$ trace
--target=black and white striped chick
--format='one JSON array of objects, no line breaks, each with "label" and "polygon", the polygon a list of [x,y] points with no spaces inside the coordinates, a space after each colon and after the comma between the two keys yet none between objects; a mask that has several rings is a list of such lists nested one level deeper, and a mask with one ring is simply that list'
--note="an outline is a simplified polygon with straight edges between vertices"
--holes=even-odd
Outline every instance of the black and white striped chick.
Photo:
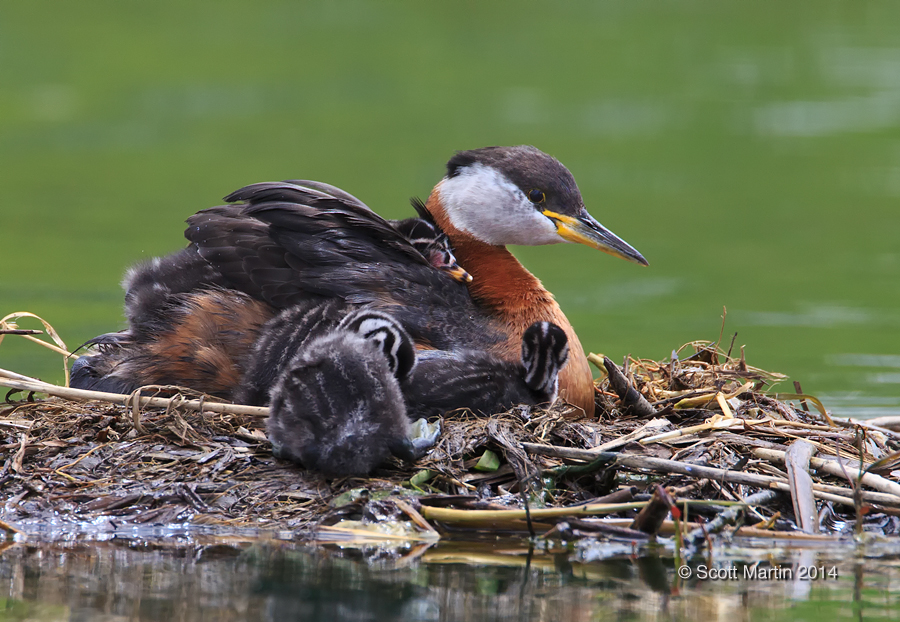
[{"label": "black and white striped chick", "polygon": [[558,395],[559,384],[558,375],[568,360],[569,352],[568,339],[564,331],[558,326],[550,322],[543,321],[535,323],[527,329],[523,335],[522,348],[522,363],[525,369],[524,383],[539,397],[543,397],[542,402],[553,402]]},{"label": "black and white striped chick", "polygon": [[478,350],[463,350],[450,353],[438,351],[420,351],[416,367],[402,386],[409,417],[430,417],[464,407],[483,415],[491,415],[519,404],[539,404],[553,402],[558,394],[558,374],[567,362],[569,353],[567,335],[558,325],[543,321],[532,324],[523,334],[520,363],[509,362],[489,352]]},{"label": "black and white striped chick", "polygon": [[243,378],[230,397],[237,403],[262,406],[269,403],[271,390],[278,376],[296,354],[305,348],[309,343],[334,331],[348,313],[354,311],[355,307],[346,305],[340,301],[332,299],[322,302],[304,301],[286,309],[262,325],[252,349],[243,366]]},{"label": "black and white striped chick", "polygon": [[472,276],[460,265],[452,251],[448,236],[440,230],[431,219],[423,202],[419,199],[413,198],[410,203],[421,217],[390,221],[393,227],[405,237],[429,262],[434,267],[446,271],[459,282],[468,283],[473,280]]},{"label": "black and white striped chick", "polygon": [[406,459],[414,459],[421,456],[437,439],[437,431],[429,438],[410,439],[411,430],[399,384],[414,368],[416,360],[413,342],[399,324],[388,315],[363,308],[347,315],[335,329],[306,343],[285,365],[272,388],[268,434],[275,456],[294,461],[329,476],[366,475],[392,455]]}]

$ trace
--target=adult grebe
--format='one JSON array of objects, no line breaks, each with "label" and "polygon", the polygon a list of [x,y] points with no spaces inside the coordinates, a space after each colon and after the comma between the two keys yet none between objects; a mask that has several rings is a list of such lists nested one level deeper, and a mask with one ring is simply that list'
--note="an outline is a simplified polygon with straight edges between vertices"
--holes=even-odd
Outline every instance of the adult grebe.
[{"label": "adult grebe", "polygon": [[[596,222],[587,212],[573,176],[559,161],[531,146],[482,148],[458,153],[448,162],[446,174],[425,203],[428,216],[447,237],[458,261],[475,278],[468,284],[433,266],[399,231],[350,194],[320,182],[281,182],[252,184],[225,198],[233,204],[203,210],[189,218],[185,235],[191,244],[181,252],[132,271],[126,281],[126,315],[129,321],[129,340],[145,344],[161,358],[171,354],[164,376],[193,378],[191,352],[197,349],[196,314],[219,314],[240,321],[229,330],[249,336],[278,310],[305,300],[339,299],[344,302],[384,309],[400,322],[420,349],[488,351],[506,361],[519,361],[523,333],[537,321],[556,323],[567,334],[570,360],[559,376],[560,396],[592,415],[594,406],[592,377],[580,341],[550,292],[505,249],[506,244],[538,245],[565,242],[582,243],[642,265],[647,263],[639,252]],[[73,384],[103,379],[106,366],[99,353],[73,369]],[[153,375],[136,370],[128,382],[155,383]],[[192,309],[182,310],[179,295],[189,291]],[[222,291],[243,292],[230,303]],[[194,388],[208,390],[202,382]]]}]

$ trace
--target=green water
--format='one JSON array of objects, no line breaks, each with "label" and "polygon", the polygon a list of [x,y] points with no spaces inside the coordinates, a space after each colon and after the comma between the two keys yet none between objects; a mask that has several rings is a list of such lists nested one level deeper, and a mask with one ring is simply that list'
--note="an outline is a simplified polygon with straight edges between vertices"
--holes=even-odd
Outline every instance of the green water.
[{"label": "green water", "polygon": [[[30,310],[50,320],[70,346],[122,326],[120,279],[128,264],[181,247],[184,218],[249,182],[299,177],[325,180],[347,189],[387,216],[406,215],[409,195],[426,196],[453,150],[495,144],[532,143],[560,158],[574,172],[591,213],[643,252],[652,265],[640,268],[579,246],[525,248],[515,251],[555,294],[588,348],[621,359],[626,353],[661,359],[687,340],[718,338],[723,306],[727,308],[726,341],[734,331],[752,364],[789,374],[839,412],[872,413],[900,411],[900,120],[900,6],[895,2],[590,2],[567,3],[223,2],[208,5],[161,2],[0,3],[0,220],[3,230],[0,312]],[[61,366],[55,355],[17,339],[0,344],[0,366],[58,381]]]},{"label": "green water", "polygon": [[[312,2],[16,2],[0,0],[0,314],[28,310],[49,319],[70,346],[122,326],[120,280],[128,264],[180,248],[184,218],[248,182],[299,177],[328,181],[351,191],[387,217],[406,215],[409,195],[426,196],[453,150],[496,144],[534,144],[560,158],[573,172],[593,215],[644,253],[652,265],[643,269],[576,245],[515,250],[556,296],[591,351],[662,358],[687,340],[719,338],[722,308],[727,306],[726,343],[734,331],[751,364],[789,374],[840,414],[900,413],[900,3],[771,1],[391,2],[336,0]],[[306,578],[316,562],[271,558],[234,591],[230,574],[250,563],[227,552],[202,566],[206,549],[176,549],[173,557],[133,557],[97,548],[58,552],[38,547],[4,555],[10,573],[1,619],[95,619],[103,612],[155,619],[227,619],[209,611],[224,602],[239,620],[261,610],[278,612],[297,575]],[[496,620],[525,588],[537,608],[507,618],[552,620],[557,610],[571,619],[670,619],[657,594],[635,586],[637,571],[615,566],[604,580],[464,565],[382,572],[377,558],[358,567],[373,569],[329,584],[324,612],[340,603],[349,585],[367,613],[379,592],[387,607],[412,619],[450,619],[454,602]],[[847,565],[837,586],[818,585],[796,604],[780,587],[764,588],[758,600],[720,584],[688,589],[686,619],[706,619],[711,609],[744,619],[862,617],[859,601],[885,620],[897,611],[888,580],[864,583],[855,602]],[[0,346],[0,367],[60,381],[60,361],[49,352],[10,336]],[[95,591],[75,590],[89,576],[110,577]],[[180,563],[191,573],[188,596],[180,586]],[[151,582],[159,572],[172,592]]]}]

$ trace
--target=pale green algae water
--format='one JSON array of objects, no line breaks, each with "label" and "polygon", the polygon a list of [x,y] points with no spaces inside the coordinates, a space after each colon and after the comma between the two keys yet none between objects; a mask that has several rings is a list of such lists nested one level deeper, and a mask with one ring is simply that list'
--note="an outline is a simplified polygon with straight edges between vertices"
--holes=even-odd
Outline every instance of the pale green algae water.
[{"label": "pale green algae water", "polygon": [[[662,359],[687,340],[719,338],[722,308],[728,307],[725,341],[736,331],[751,364],[789,374],[840,415],[900,414],[900,4],[882,2],[514,2],[445,4],[340,0],[304,3],[263,1],[252,3],[0,2],[0,266],[0,314],[27,309],[52,322],[70,346],[122,326],[120,279],[129,264],[182,247],[183,218],[248,182],[299,177],[327,181],[347,189],[389,218],[409,214],[407,198],[427,195],[454,150],[494,144],[533,144],[555,155],[573,171],[592,214],[644,253],[652,265],[642,269],[579,246],[520,248],[514,251],[553,291],[589,349],[619,359],[628,354]],[[100,546],[61,552],[41,546],[4,551],[1,620],[133,618],[220,619],[165,569],[186,563],[211,600],[240,612],[239,619],[272,619],[284,602],[273,595],[321,594],[321,620],[341,604],[348,587],[341,578],[326,590],[306,569],[349,563],[269,549],[261,566],[239,551],[207,565],[205,549],[186,544],[172,554],[110,553]],[[405,619],[465,619],[453,611],[470,611],[475,619],[629,619],[676,619],[626,558],[602,581],[572,579],[563,554],[544,578],[487,562],[439,568],[412,560],[407,570],[386,569],[370,559],[355,561],[349,582],[364,603],[395,580]],[[799,597],[779,583],[755,596],[729,582],[710,582],[681,591],[692,620],[714,611],[747,619],[889,619],[896,616],[896,569],[889,561],[877,572],[854,579],[859,564],[842,558],[841,581],[817,583]],[[53,354],[9,337],[0,346],[0,367],[60,382],[60,363]],[[122,585],[101,595],[73,585],[94,572]],[[243,564],[255,565],[246,592],[222,592]],[[421,576],[439,575],[437,608],[420,598],[430,583]],[[348,607],[360,619],[392,619],[375,606]],[[522,588],[536,609],[508,609]],[[46,577],[63,577],[49,593]],[[156,590],[156,576],[175,591]]]},{"label": "pale green algae water", "polygon": [[[751,363],[791,375],[841,413],[900,411],[900,73],[900,9],[895,2],[623,2],[431,4],[407,2],[267,2],[197,6],[180,3],[3,3],[0,9],[0,173],[3,234],[0,311],[33,310],[52,322],[71,346],[122,325],[120,280],[128,264],[182,247],[183,218],[248,182],[299,177],[324,180],[344,187],[387,216],[409,215],[408,196],[426,196],[453,150],[495,144],[532,143],[560,158],[576,175],[590,212],[644,253],[652,265],[644,269],[575,245],[516,249],[517,254],[554,292],[589,350],[662,358],[687,340],[718,338],[723,306],[727,307],[726,340],[736,331]],[[60,381],[59,363],[43,350],[8,338],[0,347],[0,366]]]}]

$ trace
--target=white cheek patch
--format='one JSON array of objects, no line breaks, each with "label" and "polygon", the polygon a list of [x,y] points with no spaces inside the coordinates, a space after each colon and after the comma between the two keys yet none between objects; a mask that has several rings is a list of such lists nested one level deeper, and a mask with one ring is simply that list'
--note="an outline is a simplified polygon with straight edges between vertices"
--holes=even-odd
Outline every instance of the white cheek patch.
[{"label": "white cheek patch", "polygon": [[526,197],[523,191],[497,170],[479,163],[462,168],[456,176],[442,180],[439,189],[441,202],[451,223],[458,229],[484,242],[494,245],[539,245],[565,242],[550,219],[542,215]]}]

